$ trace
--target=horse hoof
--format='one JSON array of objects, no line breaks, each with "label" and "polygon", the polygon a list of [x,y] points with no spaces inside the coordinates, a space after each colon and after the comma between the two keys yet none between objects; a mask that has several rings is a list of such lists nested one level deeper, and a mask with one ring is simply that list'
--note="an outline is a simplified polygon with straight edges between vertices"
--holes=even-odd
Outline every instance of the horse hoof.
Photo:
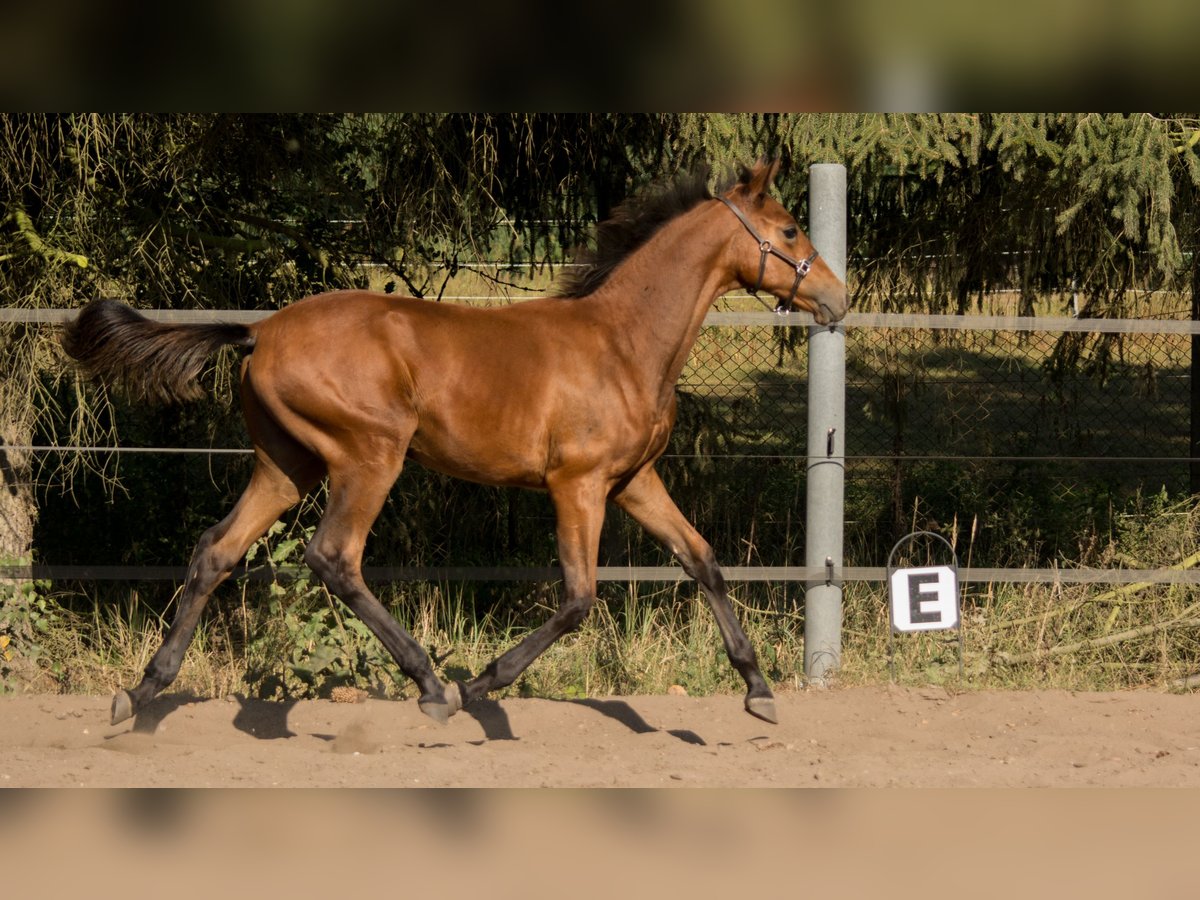
[{"label": "horse hoof", "polygon": [[443,687],[444,702],[419,700],[418,705],[421,712],[443,725],[448,723],[449,718],[462,708],[462,699],[460,689],[456,683],[452,682]]},{"label": "horse hoof", "polygon": [[451,713],[449,703],[439,702],[433,702],[417,701],[420,711],[442,725],[447,725]]},{"label": "horse hoof", "polygon": [[114,693],[111,710],[111,725],[116,725],[132,717],[134,713],[132,700],[127,691],[120,690]]},{"label": "horse hoof", "polygon": [[771,697],[748,697],[745,702],[745,708],[747,712],[756,717],[772,724],[778,723],[774,699]]},{"label": "horse hoof", "polygon": [[449,715],[453,715],[463,708],[463,698],[460,686],[457,681],[452,681],[444,686],[444,691],[449,711]]}]

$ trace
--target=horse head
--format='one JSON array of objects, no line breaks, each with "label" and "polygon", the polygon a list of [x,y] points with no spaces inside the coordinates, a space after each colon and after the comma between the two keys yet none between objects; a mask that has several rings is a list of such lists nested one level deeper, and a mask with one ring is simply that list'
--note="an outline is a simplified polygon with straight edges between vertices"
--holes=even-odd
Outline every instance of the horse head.
[{"label": "horse head", "polygon": [[845,284],[822,259],[794,218],[769,192],[779,168],[779,159],[768,163],[764,158],[751,168],[742,168],[737,183],[717,198],[730,209],[743,226],[733,243],[734,270],[738,281],[753,294],[762,289],[776,297],[783,309],[790,310],[794,305],[811,312],[818,324],[827,325],[841,320],[848,310],[849,298]]}]

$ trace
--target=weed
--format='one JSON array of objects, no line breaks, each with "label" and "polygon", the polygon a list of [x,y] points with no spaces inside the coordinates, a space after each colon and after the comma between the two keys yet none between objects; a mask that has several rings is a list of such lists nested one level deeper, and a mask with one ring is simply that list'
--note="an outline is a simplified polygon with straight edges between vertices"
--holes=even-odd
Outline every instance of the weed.
[{"label": "weed", "polygon": [[[266,589],[267,597],[265,620],[245,644],[246,670],[244,681],[255,695],[266,698],[328,696],[335,687],[351,686],[383,693],[394,665],[366,625],[356,617],[344,614],[343,609],[303,563],[303,550],[313,531],[294,523],[289,530],[281,520],[247,551],[245,562],[250,569],[259,563],[273,575]],[[242,606],[244,633],[248,634],[246,611],[246,589],[243,585]]]},{"label": "weed", "polygon": [[[0,581],[0,694],[16,690],[19,685],[37,680],[38,674],[47,673],[56,678],[62,673],[62,662],[47,655],[44,645],[45,638],[60,621],[60,613],[56,603],[49,593],[49,581],[30,579]],[[0,560],[5,565],[26,566],[31,563],[28,559]]]}]

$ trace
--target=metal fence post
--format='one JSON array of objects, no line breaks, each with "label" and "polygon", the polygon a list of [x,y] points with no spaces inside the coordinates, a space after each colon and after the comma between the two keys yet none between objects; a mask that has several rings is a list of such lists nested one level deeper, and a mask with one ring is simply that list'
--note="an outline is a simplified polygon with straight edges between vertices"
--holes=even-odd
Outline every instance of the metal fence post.
[{"label": "metal fence post", "polygon": [[[807,505],[805,542],[807,567],[819,567],[825,576],[806,581],[804,667],[809,684],[821,685],[839,668],[841,651],[845,428],[845,328],[841,326],[810,326],[808,353]],[[830,269],[844,280],[846,276],[846,170],[842,164],[814,164],[810,167],[809,190],[809,236]]]}]

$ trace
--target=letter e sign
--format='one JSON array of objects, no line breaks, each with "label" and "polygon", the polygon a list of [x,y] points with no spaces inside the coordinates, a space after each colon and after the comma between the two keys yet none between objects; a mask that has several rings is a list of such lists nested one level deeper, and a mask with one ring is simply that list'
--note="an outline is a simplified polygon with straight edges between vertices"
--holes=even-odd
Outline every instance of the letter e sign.
[{"label": "letter e sign", "polygon": [[898,569],[891,574],[889,586],[891,601],[893,631],[906,632],[955,628],[959,625],[957,578],[955,569],[949,566]]}]

